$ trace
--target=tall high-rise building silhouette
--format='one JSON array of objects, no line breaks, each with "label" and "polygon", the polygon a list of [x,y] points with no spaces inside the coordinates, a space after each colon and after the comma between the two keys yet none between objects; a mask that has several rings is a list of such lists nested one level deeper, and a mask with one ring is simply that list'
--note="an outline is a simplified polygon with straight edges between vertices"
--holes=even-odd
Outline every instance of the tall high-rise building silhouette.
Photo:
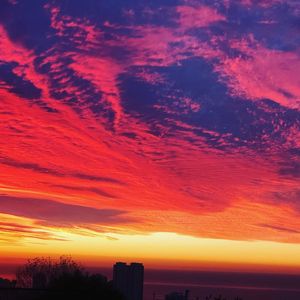
[{"label": "tall high-rise building silhouette", "polygon": [[113,267],[113,283],[116,289],[118,289],[126,298],[126,300],[143,300],[143,292],[144,272],[144,268],[143,264],[139,263],[132,263],[129,265],[123,262],[117,262]]}]

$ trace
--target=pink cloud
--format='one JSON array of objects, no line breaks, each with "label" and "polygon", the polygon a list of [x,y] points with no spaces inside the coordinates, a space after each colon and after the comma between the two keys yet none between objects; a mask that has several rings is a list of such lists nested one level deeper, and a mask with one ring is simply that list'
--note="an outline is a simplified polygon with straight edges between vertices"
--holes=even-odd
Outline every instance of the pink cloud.
[{"label": "pink cloud", "polygon": [[98,58],[93,56],[85,55],[74,55],[73,58],[74,62],[70,64],[70,68],[74,70],[77,75],[89,81],[100,91],[104,94],[104,99],[111,107],[115,114],[115,125],[117,126],[121,119],[123,112],[122,107],[120,103],[120,98],[117,79],[118,75],[123,71],[122,66],[113,61],[108,58]]},{"label": "pink cloud", "polygon": [[178,21],[181,27],[187,30],[188,29],[203,27],[207,27],[213,23],[226,20],[226,17],[220,14],[214,9],[208,6],[201,5],[197,6],[190,6],[184,5],[186,6],[177,6],[176,10],[179,14],[179,21]]},{"label": "pink cloud", "polygon": [[235,57],[233,58],[225,57],[217,68],[228,80],[233,94],[251,100],[270,99],[284,106],[292,108],[300,109],[300,80],[298,74],[300,67],[299,53],[294,52],[283,51],[268,49],[252,40],[251,45],[246,41],[231,41],[231,48],[242,51],[247,57]]}]

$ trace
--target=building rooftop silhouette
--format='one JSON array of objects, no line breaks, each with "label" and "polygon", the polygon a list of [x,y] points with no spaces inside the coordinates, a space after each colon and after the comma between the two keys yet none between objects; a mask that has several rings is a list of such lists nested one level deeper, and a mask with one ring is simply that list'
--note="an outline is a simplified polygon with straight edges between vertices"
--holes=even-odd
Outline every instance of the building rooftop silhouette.
[{"label": "building rooftop silhouette", "polygon": [[185,290],[185,292],[184,293],[174,292],[170,293],[166,295],[165,296],[165,300],[189,300],[189,290]]},{"label": "building rooftop silhouette", "polygon": [[113,267],[113,283],[115,288],[117,289],[125,296],[126,300],[143,300],[143,294],[144,272],[144,268],[143,264],[139,263],[132,263],[129,265],[123,262],[117,262]]}]

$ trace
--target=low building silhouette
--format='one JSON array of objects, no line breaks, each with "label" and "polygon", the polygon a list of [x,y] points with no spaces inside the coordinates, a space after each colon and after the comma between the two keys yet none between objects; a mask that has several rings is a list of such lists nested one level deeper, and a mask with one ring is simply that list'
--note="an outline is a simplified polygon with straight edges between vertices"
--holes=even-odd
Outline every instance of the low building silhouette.
[{"label": "low building silhouette", "polygon": [[185,292],[183,293],[176,292],[172,292],[166,295],[165,296],[165,300],[189,300],[189,290],[185,290]]},{"label": "low building silhouette", "polygon": [[143,294],[144,272],[144,268],[143,264],[139,263],[132,263],[129,265],[123,262],[117,262],[113,267],[113,281],[114,287],[120,291],[124,296],[128,300],[143,300]]}]

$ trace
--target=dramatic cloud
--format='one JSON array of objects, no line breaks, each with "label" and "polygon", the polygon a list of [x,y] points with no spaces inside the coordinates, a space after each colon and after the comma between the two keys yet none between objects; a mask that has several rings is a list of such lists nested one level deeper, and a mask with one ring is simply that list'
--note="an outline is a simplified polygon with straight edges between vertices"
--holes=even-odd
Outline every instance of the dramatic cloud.
[{"label": "dramatic cloud", "polygon": [[173,232],[202,237],[238,240],[265,240],[300,243],[299,207],[300,147],[299,15],[300,7],[296,1],[160,1],[119,1],[113,4],[90,0],[83,4],[79,1],[44,1],[37,5],[29,1],[3,2],[0,6],[0,190],[0,211],[7,220],[1,222],[2,241],[10,242],[30,236],[40,239],[61,239],[53,233],[60,227],[84,235],[84,229],[97,232]]},{"label": "dramatic cloud", "polygon": [[65,204],[53,201],[42,199],[19,198],[6,196],[0,196],[0,213],[9,214],[41,221],[48,222],[48,220],[51,224],[66,225],[95,224],[101,224],[126,222],[126,219],[121,216],[125,212],[120,210],[98,209],[77,205]]}]

